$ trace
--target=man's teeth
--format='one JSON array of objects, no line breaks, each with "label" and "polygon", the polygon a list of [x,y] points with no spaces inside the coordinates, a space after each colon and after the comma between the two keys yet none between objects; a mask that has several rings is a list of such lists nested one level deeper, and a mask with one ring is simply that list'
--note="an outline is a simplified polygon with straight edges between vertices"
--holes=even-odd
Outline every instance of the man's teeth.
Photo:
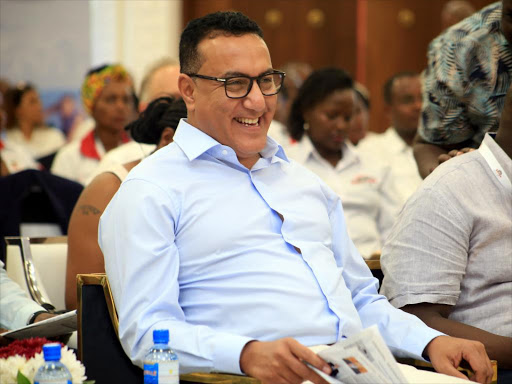
[{"label": "man's teeth", "polygon": [[236,120],[240,123],[248,125],[253,125],[257,124],[259,119],[255,119],[241,118],[236,118]]}]

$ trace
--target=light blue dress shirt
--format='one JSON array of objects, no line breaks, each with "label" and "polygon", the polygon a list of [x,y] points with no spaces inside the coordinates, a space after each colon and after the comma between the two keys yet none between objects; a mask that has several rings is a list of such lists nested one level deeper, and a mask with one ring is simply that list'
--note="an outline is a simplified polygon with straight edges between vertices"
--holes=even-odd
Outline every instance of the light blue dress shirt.
[{"label": "light blue dress shirt", "polygon": [[250,340],[268,341],[291,336],[305,345],[328,344],[357,333],[363,328],[377,324],[385,340],[394,352],[420,358],[425,345],[440,333],[425,326],[419,319],[393,308],[384,297],[377,294],[378,283],[348,237],[340,198],[314,174],[287,158],[282,148],[269,138],[260,158],[250,171],[240,164],[234,151],[182,120],[171,144],[153,154],[132,170],[101,217],[99,240],[120,319],[119,337],[126,352],[136,364],[141,365],[145,354],[152,344],[152,330],[165,328],[170,330],[170,344],[178,354],[182,372],[211,370],[240,373],[239,359],[242,348]]}]

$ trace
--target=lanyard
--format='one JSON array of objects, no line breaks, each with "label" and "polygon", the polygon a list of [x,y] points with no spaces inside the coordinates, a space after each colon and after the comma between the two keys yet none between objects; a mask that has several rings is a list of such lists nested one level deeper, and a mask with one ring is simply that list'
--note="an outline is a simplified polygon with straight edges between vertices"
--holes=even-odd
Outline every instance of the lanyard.
[{"label": "lanyard", "polygon": [[510,180],[504,171],[503,168],[498,161],[484,140],[479,148],[479,151],[486,161],[495,176],[503,186],[507,192],[512,193],[512,184]]}]

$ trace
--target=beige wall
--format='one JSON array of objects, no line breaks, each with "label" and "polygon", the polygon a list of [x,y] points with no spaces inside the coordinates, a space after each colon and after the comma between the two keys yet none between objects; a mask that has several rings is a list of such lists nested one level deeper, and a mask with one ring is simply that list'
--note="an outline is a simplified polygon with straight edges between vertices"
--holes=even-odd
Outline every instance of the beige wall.
[{"label": "beige wall", "polygon": [[95,66],[107,62],[119,62],[125,65],[134,77],[137,90],[144,72],[151,63],[163,56],[177,57],[179,38],[182,27],[182,0],[167,1],[155,0],[118,0],[114,1],[92,0],[89,2],[90,18],[90,34],[91,66]]}]

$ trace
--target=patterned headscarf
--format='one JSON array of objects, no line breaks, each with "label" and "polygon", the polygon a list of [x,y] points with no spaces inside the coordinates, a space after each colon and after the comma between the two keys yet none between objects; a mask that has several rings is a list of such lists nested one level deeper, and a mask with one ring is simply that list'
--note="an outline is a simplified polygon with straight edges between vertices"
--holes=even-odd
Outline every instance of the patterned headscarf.
[{"label": "patterned headscarf", "polygon": [[123,81],[127,80],[132,81],[128,73],[124,67],[118,64],[106,66],[98,71],[91,73],[86,76],[81,88],[81,94],[83,103],[86,111],[90,114],[92,114],[93,107],[102,91],[105,86],[112,81]]}]

